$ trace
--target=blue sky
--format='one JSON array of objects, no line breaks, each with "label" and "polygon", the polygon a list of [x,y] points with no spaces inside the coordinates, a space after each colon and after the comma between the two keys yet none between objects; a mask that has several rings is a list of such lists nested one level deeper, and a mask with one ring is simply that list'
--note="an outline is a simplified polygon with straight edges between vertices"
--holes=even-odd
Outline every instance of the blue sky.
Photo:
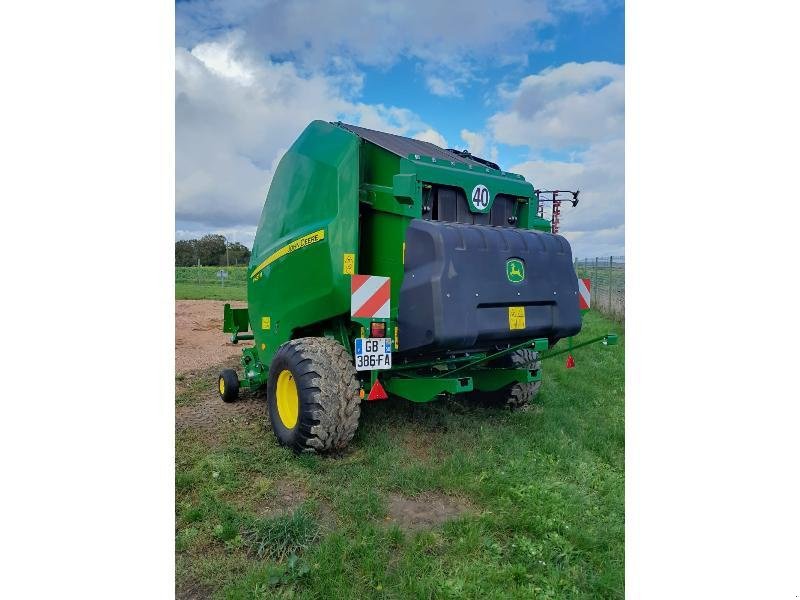
[{"label": "blue sky", "polygon": [[503,169],[519,172],[538,187],[581,188],[581,205],[563,210],[562,233],[571,241],[576,256],[624,254],[624,6],[620,3],[601,0],[508,0],[494,4],[472,0],[454,3],[438,0],[373,3],[356,0],[295,0],[291,2],[244,0],[190,0],[176,3],[176,236],[183,239],[214,231],[250,245],[276,161],[309,121],[316,118],[345,121],[471,151],[497,161]]}]

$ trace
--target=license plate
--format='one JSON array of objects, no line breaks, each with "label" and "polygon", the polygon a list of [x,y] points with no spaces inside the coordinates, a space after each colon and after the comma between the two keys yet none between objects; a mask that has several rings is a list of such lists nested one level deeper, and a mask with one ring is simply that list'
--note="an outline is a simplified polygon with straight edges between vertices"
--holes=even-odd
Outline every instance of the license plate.
[{"label": "license plate", "polygon": [[391,369],[391,347],[392,343],[390,338],[355,338],[355,362],[356,370],[361,371],[366,370],[387,369]]}]

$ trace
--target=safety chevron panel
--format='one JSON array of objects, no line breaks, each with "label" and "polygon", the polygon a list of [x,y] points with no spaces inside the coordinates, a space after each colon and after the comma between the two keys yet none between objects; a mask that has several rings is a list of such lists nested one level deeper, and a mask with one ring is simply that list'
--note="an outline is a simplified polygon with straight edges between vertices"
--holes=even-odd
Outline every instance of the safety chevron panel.
[{"label": "safety chevron panel", "polygon": [[579,306],[579,310],[589,310],[590,306],[590,287],[591,287],[589,278],[578,278]]},{"label": "safety chevron panel", "polygon": [[370,275],[351,275],[351,316],[362,318],[390,318],[390,278]]}]

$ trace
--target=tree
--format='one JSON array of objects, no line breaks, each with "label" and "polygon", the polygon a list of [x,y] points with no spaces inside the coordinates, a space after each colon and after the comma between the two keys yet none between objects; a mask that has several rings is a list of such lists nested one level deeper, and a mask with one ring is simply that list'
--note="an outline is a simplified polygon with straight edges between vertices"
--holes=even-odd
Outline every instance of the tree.
[{"label": "tree", "polygon": [[194,266],[198,264],[198,258],[202,266],[247,265],[251,254],[249,248],[238,242],[227,242],[223,235],[210,234],[204,236],[200,239],[180,240],[175,242],[175,266]]},{"label": "tree", "polygon": [[197,252],[201,265],[225,265],[226,239],[224,236],[215,234],[208,234],[197,240]]},{"label": "tree", "polygon": [[230,265],[245,265],[248,263],[250,256],[250,250],[242,244],[238,242],[229,242],[227,245],[228,254],[227,259]]},{"label": "tree", "polygon": [[197,264],[197,240],[191,239],[193,240],[180,240],[175,242],[175,266],[192,266]]}]

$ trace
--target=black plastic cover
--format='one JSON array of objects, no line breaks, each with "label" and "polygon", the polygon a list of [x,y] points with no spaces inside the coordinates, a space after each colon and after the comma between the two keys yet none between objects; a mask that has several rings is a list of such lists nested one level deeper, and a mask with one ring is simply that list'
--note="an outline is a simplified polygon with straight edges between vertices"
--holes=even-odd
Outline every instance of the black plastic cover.
[{"label": "black plastic cover", "polygon": [[[573,267],[571,249],[566,239],[559,235],[516,228],[437,222],[413,219],[407,229],[404,274],[399,303],[399,351],[411,355],[435,354],[441,352],[486,350],[535,338],[548,338],[551,342],[578,333],[581,327],[581,317],[578,305],[577,278]],[[516,284],[508,280],[507,262],[515,257],[524,264],[524,279]],[[511,330],[509,322],[509,307],[524,307],[525,328]]]}]

